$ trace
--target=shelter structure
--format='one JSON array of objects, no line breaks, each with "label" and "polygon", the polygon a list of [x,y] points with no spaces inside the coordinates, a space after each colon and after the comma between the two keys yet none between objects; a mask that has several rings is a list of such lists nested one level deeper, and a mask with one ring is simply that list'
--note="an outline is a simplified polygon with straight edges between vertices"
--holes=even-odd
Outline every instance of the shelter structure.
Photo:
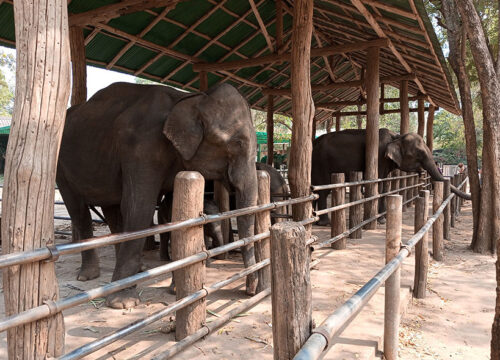
[{"label": "shelter structure", "polygon": [[[52,217],[45,216],[53,211],[53,188],[58,148],[69,90],[69,47],[71,51],[73,78],[72,105],[86,100],[86,64],[131,74],[191,91],[204,90],[218,83],[227,82],[237,87],[253,108],[268,111],[268,145],[272,146],[272,114],[276,112],[293,116],[292,145],[289,164],[290,188],[294,197],[309,194],[313,129],[317,123],[341,117],[344,106],[366,104],[367,127],[366,178],[376,178],[378,157],[378,117],[384,110],[380,103],[396,101],[401,103],[401,133],[409,132],[409,100],[418,99],[419,130],[423,135],[425,102],[458,114],[458,103],[440,47],[421,0],[122,0],[49,0],[42,2],[23,0],[0,0],[0,44],[17,48],[16,103],[7,158],[2,223],[3,252],[11,252],[49,245],[53,242]],[[41,263],[6,273],[5,290],[7,312],[11,314],[58,298],[53,263]],[[35,358],[61,355],[64,329],[60,314],[55,309],[52,317],[21,329],[9,331],[9,357],[14,358]],[[401,89],[399,99],[380,99],[380,84],[390,84]],[[294,207],[294,220],[310,217],[311,204]],[[364,210],[369,218],[376,211],[374,203]],[[366,192],[373,195],[377,189],[373,187]]]}]

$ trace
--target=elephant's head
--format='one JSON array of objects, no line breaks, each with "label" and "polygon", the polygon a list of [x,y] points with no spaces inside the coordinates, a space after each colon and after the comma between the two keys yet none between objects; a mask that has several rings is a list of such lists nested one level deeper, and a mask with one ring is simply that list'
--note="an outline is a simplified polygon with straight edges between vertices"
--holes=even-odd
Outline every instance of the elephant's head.
[{"label": "elephant's head", "polygon": [[[257,142],[249,107],[246,101],[234,87],[228,84],[223,84],[212,88],[206,93],[200,93],[187,96],[176,104],[168,115],[163,132],[179,153],[186,170],[195,170],[200,172],[206,179],[223,181],[226,185],[230,185],[235,189],[236,197],[236,206],[240,208],[256,205],[257,197],[257,180],[255,164],[255,158]],[[238,217],[238,228],[240,238],[251,236],[254,231],[254,216],[249,216]]]},{"label": "elephant's head", "polygon": [[[416,172],[426,170],[435,181],[444,181],[445,179],[438,169],[435,163],[431,152],[420,135],[413,133],[408,133],[400,136],[398,135],[386,146],[385,157],[393,161],[399,169],[408,172]],[[463,192],[451,185],[451,190],[458,195],[466,199],[470,199],[470,195]]]}]

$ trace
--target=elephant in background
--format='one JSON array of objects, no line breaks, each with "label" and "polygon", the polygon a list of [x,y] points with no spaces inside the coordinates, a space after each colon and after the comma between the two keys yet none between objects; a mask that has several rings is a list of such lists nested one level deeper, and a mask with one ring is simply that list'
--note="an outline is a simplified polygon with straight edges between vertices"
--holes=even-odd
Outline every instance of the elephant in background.
[{"label": "elephant in background", "polygon": [[[325,134],[314,140],[312,158],[312,185],[318,185],[329,184],[331,173],[345,173],[346,182],[350,171],[365,171],[366,130],[347,130]],[[443,181],[444,177],[436,167],[432,154],[421,136],[415,133],[400,135],[383,127],[379,132],[378,171],[379,178],[385,178],[393,170],[398,169],[408,172],[415,172],[426,170],[434,180]],[[327,207],[327,201],[328,191],[319,191],[318,208],[323,209]],[[451,190],[459,196],[470,200],[470,195],[463,192],[452,186]],[[319,225],[329,225],[328,214],[320,215]]]},{"label": "elephant in background", "polygon": [[[100,91],[85,103],[68,109],[60,151],[56,180],[72,221],[73,242],[93,237],[89,205],[100,206],[112,232],[141,230],[150,226],[158,198],[163,194],[172,192],[175,175],[181,170],[198,171],[207,179],[221,181],[228,187],[235,188],[237,209],[255,205],[257,197],[257,182],[255,166],[256,138],[249,107],[246,101],[234,87],[228,84],[217,85],[206,92],[190,94],[164,86],[115,83]],[[135,274],[140,270],[144,238],[123,243],[116,247],[116,261],[112,282]],[[77,278],[83,281],[98,277],[100,273],[98,255],[96,249],[82,252],[82,265]],[[139,304],[139,298],[135,287],[108,296],[106,305],[116,308],[129,308]],[[238,217],[238,229],[240,238],[254,235],[254,215]],[[242,250],[245,267],[255,264],[253,247],[249,246]],[[254,294],[258,279],[254,275],[247,277],[247,293]]]}]

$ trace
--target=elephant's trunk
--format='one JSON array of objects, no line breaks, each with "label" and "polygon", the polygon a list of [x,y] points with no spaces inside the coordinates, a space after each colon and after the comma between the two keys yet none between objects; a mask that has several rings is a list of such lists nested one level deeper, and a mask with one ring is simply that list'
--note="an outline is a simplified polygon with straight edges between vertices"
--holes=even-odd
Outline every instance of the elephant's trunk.
[{"label": "elephant's trunk", "polygon": [[[428,172],[433,180],[439,181],[443,181],[445,180],[444,176],[440,173],[437,167],[433,161],[429,160],[426,160],[423,165],[424,169]],[[453,185],[450,184],[450,188],[452,192],[456,194],[458,196],[467,200],[471,200],[471,195],[464,192],[458,189]]]}]

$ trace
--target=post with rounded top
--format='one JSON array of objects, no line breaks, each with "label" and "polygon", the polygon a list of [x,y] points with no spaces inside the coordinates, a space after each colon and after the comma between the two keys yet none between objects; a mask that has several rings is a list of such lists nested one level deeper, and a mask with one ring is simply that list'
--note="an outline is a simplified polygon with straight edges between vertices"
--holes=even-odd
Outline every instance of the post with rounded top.
[{"label": "post with rounded top", "polygon": [[[448,204],[445,208],[443,214],[443,238],[447,240],[450,240],[450,221],[451,223],[450,214],[450,203],[448,203]],[[450,179],[446,178],[444,182],[444,186],[443,201],[447,199],[450,194]]]},{"label": "post with rounded top", "polygon": [[[439,261],[443,261],[443,214],[441,214],[436,220],[433,225],[433,256],[434,260]],[[443,201],[443,194],[444,186],[443,182],[437,181],[433,181],[434,190],[433,203],[433,213],[435,213],[441,205]]]},{"label": "post with rounded top", "polygon": [[[331,236],[333,237],[342,233],[346,230],[346,220],[345,209],[341,209],[331,213]],[[345,203],[345,188],[344,187],[340,188],[336,188],[332,189],[331,198],[331,203],[332,207],[334,206],[341,205]],[[331,176],[331,184],[341,183],[345,183],[345,177],[344,173],[332,173]],[[337,250],[341,250],[346,248],[346,239],[345,237],[337,241],[332,244],[331,247]]]},{"label": "post with rounded top", "polygon": [[[393,360],[397,359],[398,351],[400,312],[400,265],[391,276],[386,280],[385,287],[385,306],[384,329],[384,355],[386,360]],[[387,214],[386,237],[386,263],[390,262],[399,252],[401,245],[402,219],[402,195],[389,195],[387,198]]]},{"label": "post with rounded top", "polygon": [[[172,222],[198,217],[203,210],[204,188],[204,178],[200,173],[193,171],[182,171],[175,176],[172,213]],[[172,260],[179,260],[204,250],[204,242],[203,227],[202,225],[172,232],[171,242]],[[176,312],[176,341],[180,340],[200,329],[206,321],[206,300],[202,299]],[[177,300],[182,298],[202,289],[205,282],[205,265],[203,261],[175,271],[173,275],[176,286],[176,296]]]},{"label": "post with rounded top", "polygon": [[[270,203],[270,177],[267,171],[259,170],[257,172],[258,186],[258,197],[257,204],[260,205]],[[259,234],[268,231],[271,225],[270,215],[270,211],[260,212],[255,214],[255,234]],[[259,241],[255,243],[255,252],[256,262],[262,261],[270,257],[270,238]],[[260,292],[271,286],[271,271],[269,266],[267,266],[258,271],[258,281],[257,292]]]},{"label": "post with rounded top", "polygon": [[[428,245],[428,233],[427,231],[416,245],[415,250],[415,266],[414,281],[413,296],[416,298],[423,299],[426,295],[426,286],[429,262]],[[416,200],[414,218],[414,231],[416,234],[427,221],[428,215],[428,205],[430,193],[428,190],[420,191],[420,195]]]},{"label": "post with rounded top", "polygon": [[[354,205],[349,208],[349,228],[352,228],[362,222],[362,204],[358,205]],[[350,186],[349,193],[350,198],[349,199],[350,202],[356,201],[362,199],[361,185],[353,185],[355,186]],[[350,171],[349,178],[350,182],[354,182],[361,181],[363,176],[362,172],[354,171]],[[358,239],[362,239],[362,229],[360,228],[350,234],[348,238]]]},{"label": "post with rounded top", "polygon": [[271,230],[271,244],[272,296],[272,322],[274,359],[292,359],[311,334],[312,326],[312,297],[309,264],[309,250],[306,246],[306,231],[302,225],[294,222],[283,222],[272,225]]}]

